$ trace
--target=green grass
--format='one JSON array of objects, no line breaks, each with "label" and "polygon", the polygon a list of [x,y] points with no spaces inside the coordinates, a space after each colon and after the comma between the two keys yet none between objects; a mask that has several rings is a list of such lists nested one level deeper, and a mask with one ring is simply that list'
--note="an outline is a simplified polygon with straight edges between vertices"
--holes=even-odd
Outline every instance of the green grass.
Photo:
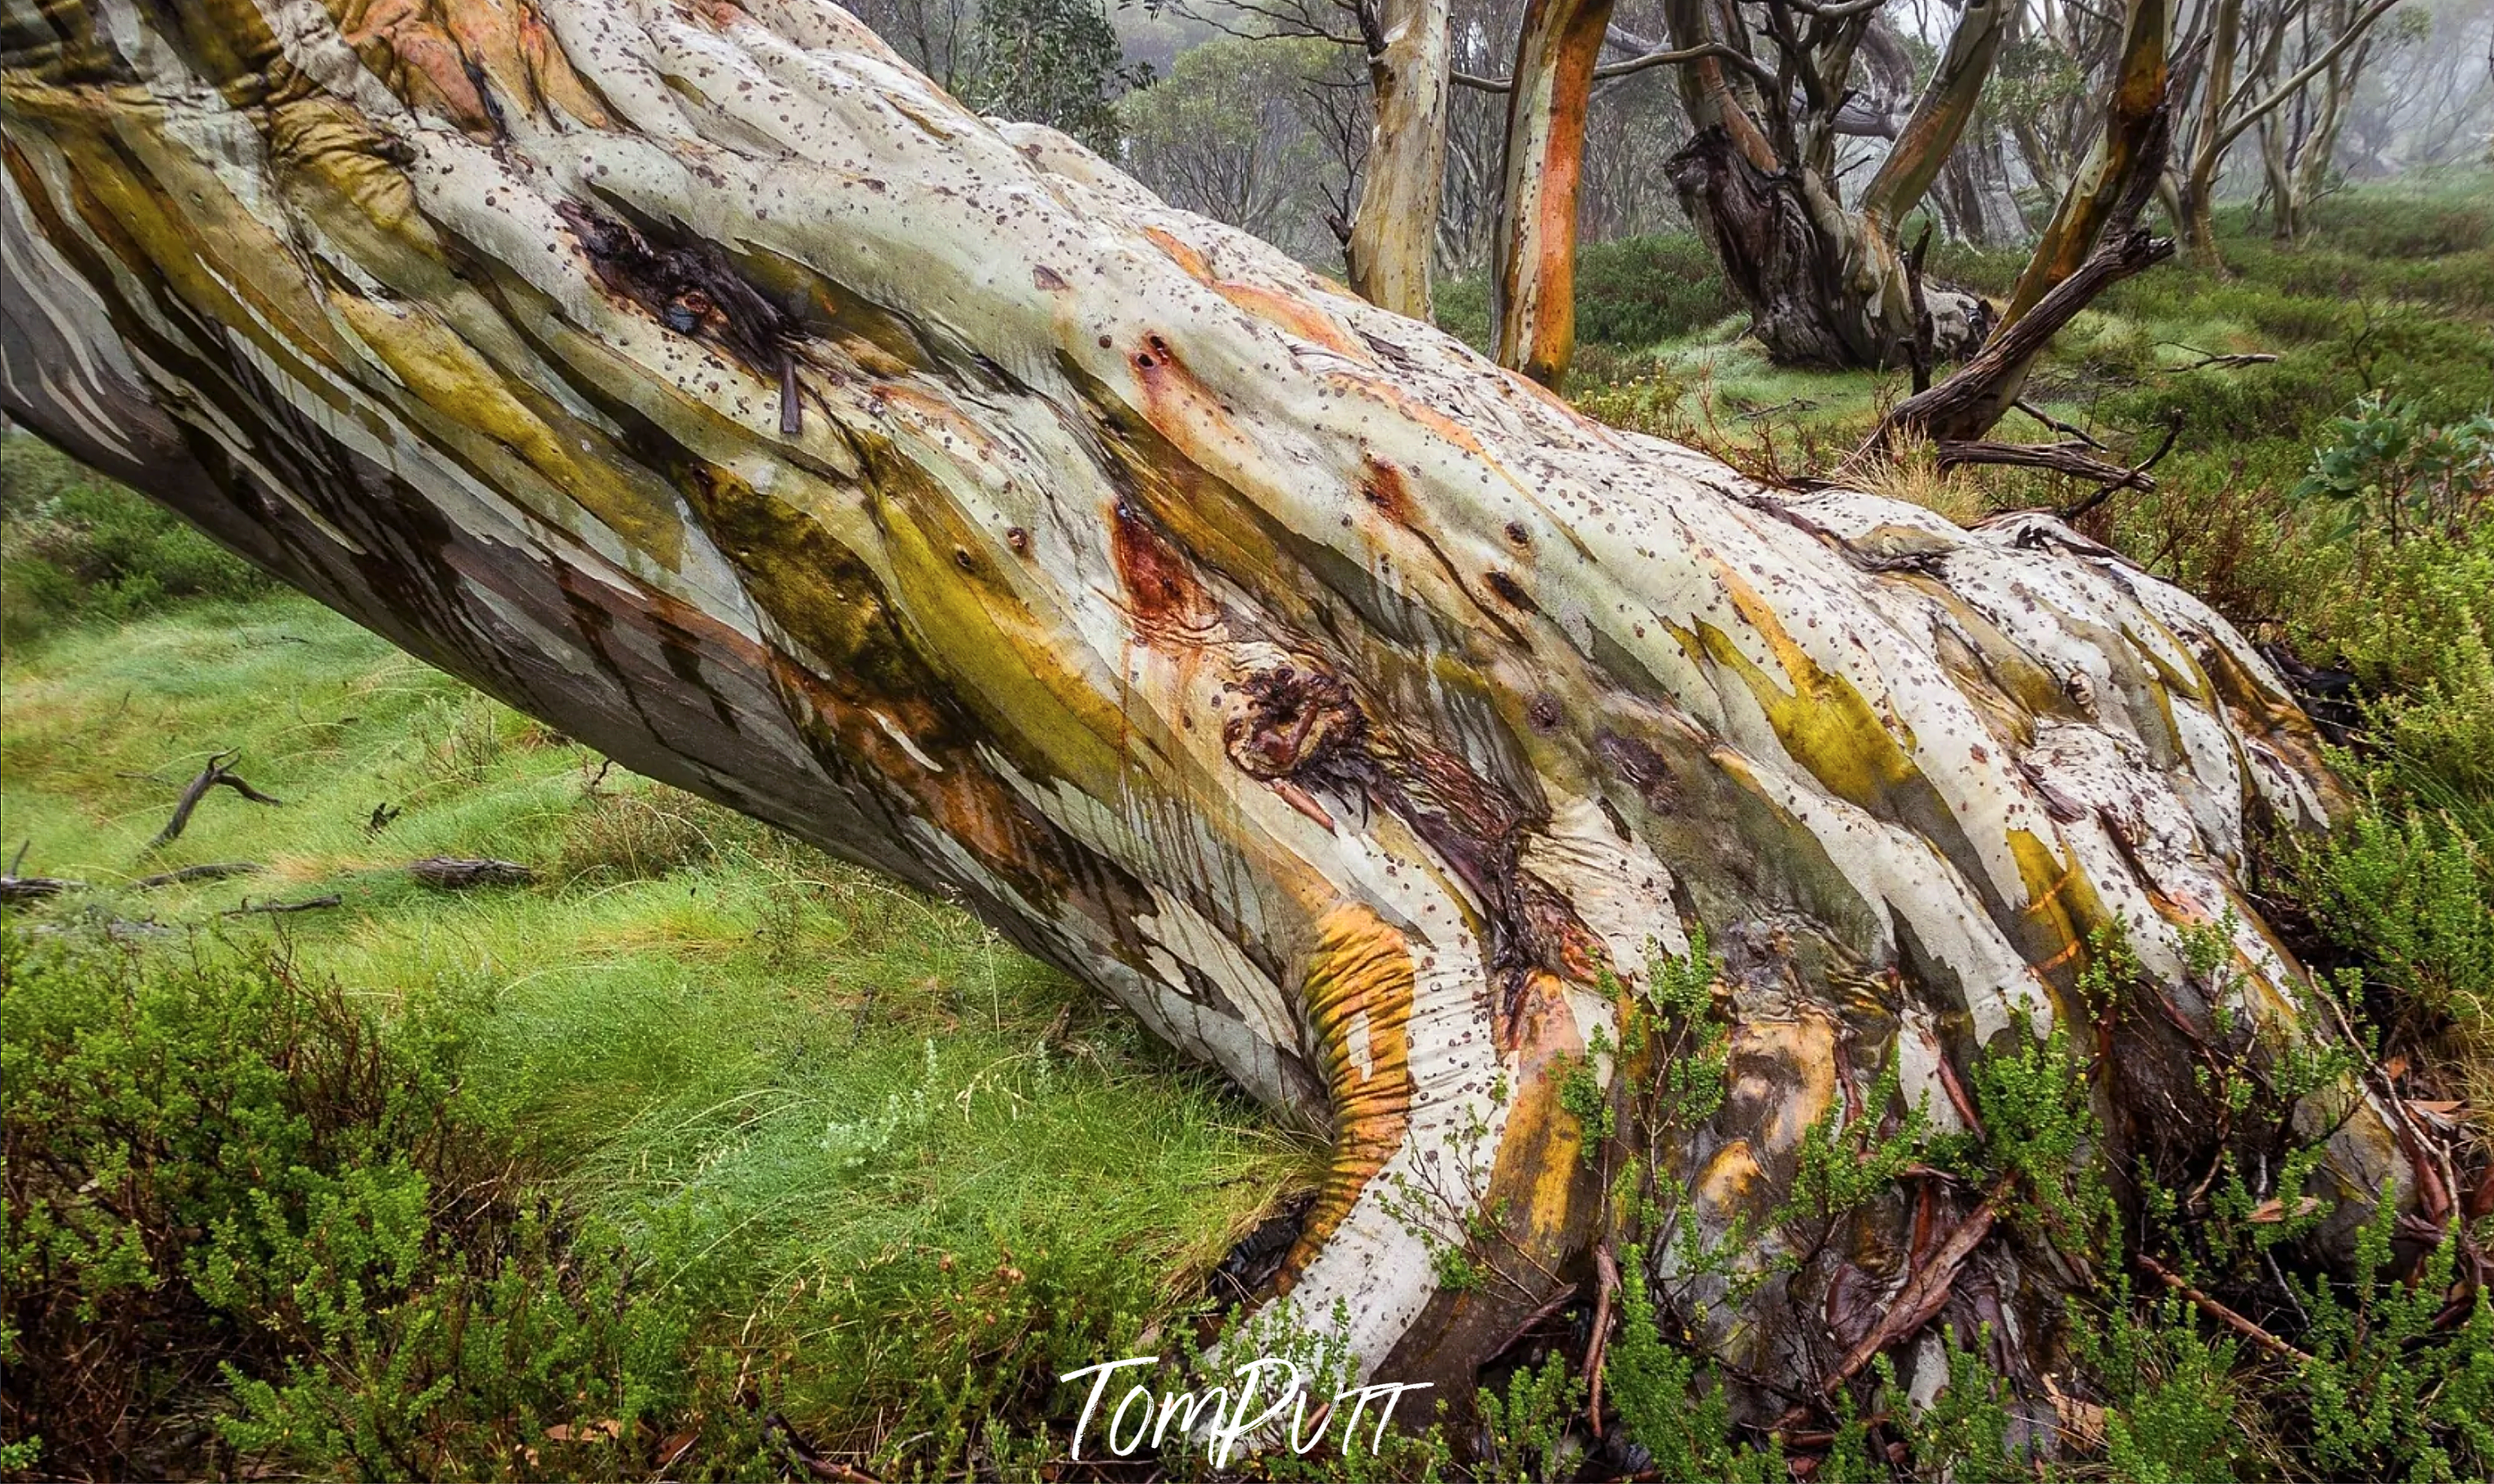
[{"label": "green grass", "polygon": [[[411,1005],[462,1005],[461,1116],[503,1130],[532,1187],[612,1254],[631,1253],[649,1322],[682,1326],[687,1351],[768,1361],[745,1387],[812,1442],[923,1467],[959,1453],[982,1426],[1046,1400],[1046,1379],[1196,1304],[1209,1265],[1312,1170],[1313,1146],[1278,1131],[1213,1076],[1180,1063],[1085,990],[1022,957],[957,910],[891,887],[717,808],[622,772],[297,597],[187,606],[113,626],[78,625],[12,654],[0,676],[0,838],[28,845],[23,870],[96,883],[33,916],[39,934],[108,920],[148,954],[247,962],[273,946],[300,976],[331,980],[387,1025]],[[538,869],[539,886],[442,893],[413,883],[403,863],[429,854],[504,857]],[[217,789],[172,846],[145,848],[208,753],[230,747],[242,776],[285,803],[268,808]],[[181,864],[261,862],[261,875],[140,892],[124,884]],[[676,1465],[679,1473],[731,1466],[751,1438],[679,1415],[646,1433],[710,1426],[727,1452]],[[245,903],[334,893],[341,907],[280,917],[222,915]],[[318,1470],[338,1461],[296,1435],[269,1462]],[[719,1402],[686,1380],[678,1412]],[[189,1401],[215,1413],[232,1404],[213,1385]],[[366,828],[381,803],[403,811],[379,833]]]}]

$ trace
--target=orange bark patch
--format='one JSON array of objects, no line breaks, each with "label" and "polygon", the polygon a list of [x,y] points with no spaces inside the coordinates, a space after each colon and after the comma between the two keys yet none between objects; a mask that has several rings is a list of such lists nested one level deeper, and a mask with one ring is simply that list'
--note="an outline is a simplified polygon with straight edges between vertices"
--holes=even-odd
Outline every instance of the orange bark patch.
[{"label": "orange bark patch", "polygon": [[1146,227],[1141,233],[1192,277],[1208,286],[1215,281],[1208,261],[1198,250],[1162,228]]},{"label": "orange bark patch", "polygon": [[1300,339],[1372,365],[1373,357],[1352,338],[1330,315],[1295,295],[1262,286],[1219,277],[1201,251],[1160,227],[1145,227],[1142,234],[1184,271],[1258,319],[1270,323]]},{"label": "orange bark patch", "polygon": [[[1579,1246],[1598,1211],[1600,1189],[1596,1166],[1584,1158],[1585,1131],[1581,1118],[1562,1105],[1563,1086],[1587,1054],[1583,1036],[1561,978],[1536,969],[1527,975],[1513,1018],[1514,1092],[1481,1206],[1499,1225],[1504,1242],[1525,1260],[1517,1264],[1528,1273],[1533,1263],[1551,1264]],[[1494,1246],[1488,1255],[1506,1260]]]},{"label": "orange bark patch", "polygon": [[1301,984],[1301,1003],[1315,1039],[1321,1072],[1331,1098],[1336,1130],[1332,1157],[1323,1187],[1283,1269],[1281,1286],[1285,1290],[1349,1213],[1362,1190],[1399,1147],[1407,1132],[1414,1086],[1410,1072],[1408,1031],[1416,981],[1406,938],[1364,904],[1349,903],[1332,910],[1318,925],[1318,943]]},{"label": "orange bark patch", "polygon": [[342,28],[342,37],[390,90],[412,107],[432,107],[471,134],[489,137],[494,132],[494,117],[468,66],[459,45],[421,0],[378,0],[352,24]]},{"label": "orange bark patch", "polygon": [[1316,306],[1288,293],[1256,285],[1231,280],[1212,280],[1211,287],[1227,300],[1261,320],[1271,323],[1297,338],[1363,363],[1373,364],[1374,357],[1348,334],[1332,317]]}]

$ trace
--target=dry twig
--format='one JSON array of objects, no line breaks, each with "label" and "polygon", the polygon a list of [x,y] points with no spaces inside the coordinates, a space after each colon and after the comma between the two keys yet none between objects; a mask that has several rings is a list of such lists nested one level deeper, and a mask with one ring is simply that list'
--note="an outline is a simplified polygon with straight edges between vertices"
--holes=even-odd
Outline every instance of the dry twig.
[{"label": "dry twig", "polygon": [[212,754],[207,764],[184,790],[170,818],[145,849],[152,851],[168,844],[182,833],[194,811],[209,790],[220,785],[231,788],[251,802],[275,806],[282,802],[257,790],[231,772],[232,765],[241,757],[240,748]]}]

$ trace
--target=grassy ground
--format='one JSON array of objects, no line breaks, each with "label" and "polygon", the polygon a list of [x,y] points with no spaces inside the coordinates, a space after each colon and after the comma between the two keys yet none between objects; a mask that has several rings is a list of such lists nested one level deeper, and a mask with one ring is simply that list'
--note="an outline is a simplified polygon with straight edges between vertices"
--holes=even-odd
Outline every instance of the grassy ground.
[{"label": "grassy ground", "polygon": [[[691,1373],[696,1350],[765,1364],[744,1385],[812,1444],[928,1461],[970,1446],[961,1431],[1025,1402],[1044,1372],[1082,1365],[1199,1299],[1207,1267],[1310,1170],[1311,1148],[1275,1131],[1213,1078],[1176,1064],[1069,982],[1027,961],[957,911],[894,889],[695,800],[623,772],[297,597],[273,595],[246,603],[191,605],[111,626],[77,625],[11,657],[0,681],[0,837],[28,846],[23,870],[100,884],[35,916],[34,931],[58,940],[108,930],[157,956],[284,962],[302,979],[331,979],[386,1024],[417,1003],[456,1017],[458,1116],[505,1147],[536,1193],[634,1265],[639,1322],[684,1333],[636,1424],[637,1450],[603,1462],[644,1472],[664,1437],[692,1430],[727,1461],[769,1440],[697,1414],[734,1402]],[[403,863],[432,854],[515,858],[541,872],[540,886],[443,893],[415,884]],[[184,781],[226,747],[275,808],[216,790],[171,846],[148,849]],[[244,1439],[281,1467],[336,1466],[357,1454],[297,1429],[287,1439]],[[140,892],[121,885],[139,875],[231,860],[263,863],[264,874]],[[339,908],[279,916],[226,917],[236,906],[337,893]]]},{"label": "grassy ground", "polygon": [[[363,1476],[787,1476],[836,1457],[884,1472],[1032,1472],[1072,1408],[1049,1376],[1190,1333],[1209,1266],[1316,1167],[1316,1151],[965,919],[602,761],[243,571],[166,518],[17,439],[0,450],[0,849],[26,843],[23,869],[95,884],[0,924],[0,1095],[10,1116],[0,1471],[274,1471]],[[2382,1035],[2412,1097],[2494,1108],[2494,524],[2482,465],[2435,484],[2417,450],[2494,401],[2494,219],[2480,176],[2354,192],[2324,206],[2313,241],[2282,249],[2238,212],[2225,222],[2229,275],[2170,265],[2123,287],[2074,324],[2037,374],[2035,396],[2125,451],[2182,425],[2155,490],[2106,502],[2085,527],[2331,676],[2360,810],[2327,842],[2275,842],[2259,867],[2265,901]],[[2466,1423],[2494,1412],[2494,1318],[2461,1350],[2436,1341],[2434,1303],[2387,1282],[2271,1278],[2257,1217],[2186,1224],[2203,1281],[2318,1357],[2293,1372],[2175,1305],[2109,1289],[2073,1331],[2107,1408],[2080,1471],[2113,1478],[2461,1476],[2494,1452]],[[1586,256],[1579,401],[1612,420],[1703,443],[1763,473],[1820,470],[1851,446],[1901,379],[1783,371],[1762,361],[1691,239],[1607,244]],[[2049,479],[1939,473],[1912,455],[1864,476],[1963,518],[2080,494]],[[1725,1451],[1683,1362],[1650,1354],[1642,1404],[1703,1476],[1782,1464]],[[404,863],[428,854],[507,857],[536,869],[536,885],[442,894],[413,883]],[[178,842],[148,848],[182,784],[223,748],[278,807],[214,792]],[[1970,1382],[1954,1476],[1974,1479],[2001,1455]],[[2301,490],[2318,448],[2361,449],[2347,500]],[[140,875],[231,860],[267,869],[216,883],[136,889]],[[1941,272],[1996,290],[2016,256],[1950,252]],[[1552,1425],[1554,1391],[1493,1412],[1500,1439]],[[228,913],[332,893],[339,906],[285,916]],[[1447,318],[1478,334],[1482,306],[1458,284]],[[1818,1474],[1850,1477],[1856,1427]]]}]

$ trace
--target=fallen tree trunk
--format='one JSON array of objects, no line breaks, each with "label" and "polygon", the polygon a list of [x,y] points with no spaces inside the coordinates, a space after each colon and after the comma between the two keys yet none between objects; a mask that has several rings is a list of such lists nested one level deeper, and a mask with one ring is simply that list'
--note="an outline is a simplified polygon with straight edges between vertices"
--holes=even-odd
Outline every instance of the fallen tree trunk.
[{"label": "fallen tree trunk", "polygon": [[[198,14],[69,0],[0,21],[0,396],[10,416],[182,511],[234,549],[401,645],[612,756],[924,888],[946,893],[1335,1143],[1331,1174],[1281,1273],[1290,1314],[1322,1328],[1339,1309],[1364,1371],[1455,1386],[1635,1221],[1604,1198],[1620,1158],[1687,1192],[1691,1228],[1793,1259],[1752,1294],[1712,1306],[1700,1337],[1793,1399],[1860,1345],[1831,1326],[1836,1284],[1904,1285],[1915,1203],[1884,1197],[1819,1241],[1779,1227],[1810,1130],[1928,1107],[1947,1123],[1982,1057],[2054,1024],[2113,1038],[2079,987],[2105,933],[2120,931],[2186,1024],[2254,1027],[2272,1048],[2303,1035],[2292,965],[2235,885],[2250,818],[2317,825],[2336,795],[2310,726],[2262,658],[2206,607],[2038,520],[1966,532],[1910,505],[1840,491],[1787,502],[1694,452],[1597,425],[1432,330],[1356,300],[1247,236],[1171,209],[1062,136],[970,116],[841,12],[806,0],[449,4],[343,33],[318,5],[226,6],[211,37],[181,32]],[[1653,1058],[1616,1058],[1644,987],[1704,929],[1721,958],[1708,1000],[1729,1022],[1722,1105],[1666,1137],[1598,1113],[1642,1098]],[[1988,1320],[2023,1398],[2048,1365],[2068,1270],[1959,1213],[1964,1286],[1915,1288],[1915,1313]],[[2190,1064],[2124,1019],[2101,1163],[2117,1171],[2199,1101]],[[2320,1185],[2370,1196],[2404,1167],[2376,1105],[2347,1092]],[[2237,975],[2222,992],[2187,982],[2180,944],[2190,928],[2229,933]],[[1907,1346],[1896,1368],[1918,1386],[1938,1351]]]}]

